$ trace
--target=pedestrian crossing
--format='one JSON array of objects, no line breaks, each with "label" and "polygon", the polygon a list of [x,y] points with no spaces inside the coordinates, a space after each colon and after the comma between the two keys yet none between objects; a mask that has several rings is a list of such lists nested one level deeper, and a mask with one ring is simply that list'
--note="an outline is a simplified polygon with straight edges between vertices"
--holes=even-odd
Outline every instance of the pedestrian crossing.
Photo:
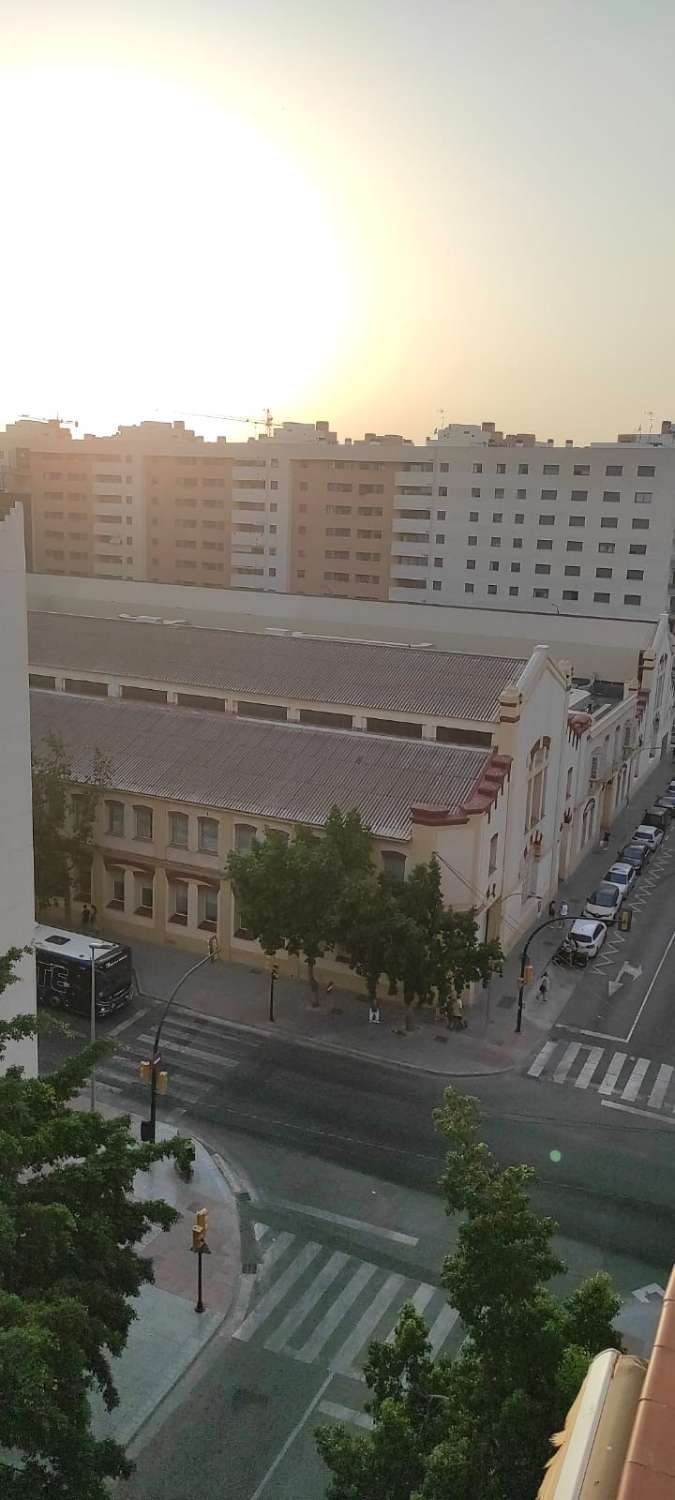
[{"label": "pedestrian crossing", "polygon": [[[169,1073],[169,1088],[166,1102],[171,1106],[187,1106],[195,1104],[207,1090],[222,1083],[229,1073],[237,1068],[249,1049],[260,1045],[255,1039],[241,1038],[230,1032],[224,1034],[204,1021],[169,1017],[164,1025],[160,1045],[163,1069]],[[139,1078],[139,1064],[151,1057],[154,1041],[154,1029],[120,1037],[115,1053],[97,1065],[97,1076],[101,1081],[122,1092],[135,1091],[138,1087],[145,1093],[149,1085]]]},{"label": "pedestrian crossing", "polygon": [[580,1090],[593,1089],[601,1095],[620,1100],[626,1104],[641,1104],[652,1110],[675,1111],[675,1068],[671,1065],[632,1055],[625,1051],[556,1038],[545,1043],[527,1070],[527,1076],[560,1085],[567,1084]]},{"label": "pedestrian crossing", "polygon": [[316,1240],[300,1241],[293,1233],[255,1225],[261,1258],[258,1276],[260,1296],[234,1336],[241,1343],[262,1346],[266,1351],[281,1354],[306,1365],[320,1364],[332,1373],[362,1382],[363,1366],[371,1340],[391,1341],[403,1304],[410,1300],[427,1321],[433,1358],[451,1352],[448,1343],[458,1321],[457,1311],[449,1306],[442,1288],[386,1269],[373,1262],[331,1248]]}]

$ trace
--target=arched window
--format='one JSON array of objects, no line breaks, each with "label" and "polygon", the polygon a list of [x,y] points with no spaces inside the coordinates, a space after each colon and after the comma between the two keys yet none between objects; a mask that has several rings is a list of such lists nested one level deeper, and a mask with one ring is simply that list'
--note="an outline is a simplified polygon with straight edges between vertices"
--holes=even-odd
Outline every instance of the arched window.
[{"label": "arched window", "polygon": [[545,815],[546,788],[550,740],[546,737],[536,743],[531,750],[528,761],[528,777],[526,819],[526,830],[534,828]]}]

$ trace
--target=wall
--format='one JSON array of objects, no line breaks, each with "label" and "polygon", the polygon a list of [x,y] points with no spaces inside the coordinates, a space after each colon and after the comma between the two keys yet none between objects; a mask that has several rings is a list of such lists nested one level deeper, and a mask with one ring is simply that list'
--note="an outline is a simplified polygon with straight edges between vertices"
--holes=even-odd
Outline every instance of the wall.
[{"label": "wall", "polygon": [[[23,519],[20,505],[0,513],[0,954],[12,947],[23,947],[32,942],[34,925],[33,862],[24,556]],[[34,1013],[36,1004],[34,957],[25,955],[17,971],[20,982],[9,987],[0,998],[0,1016],[6,1018],[19,1013]],[[37,1052],[35,1039],[28,1039],[10,1050],[4,1062],[20,1063],[31,1073],[37,1073]]]}]

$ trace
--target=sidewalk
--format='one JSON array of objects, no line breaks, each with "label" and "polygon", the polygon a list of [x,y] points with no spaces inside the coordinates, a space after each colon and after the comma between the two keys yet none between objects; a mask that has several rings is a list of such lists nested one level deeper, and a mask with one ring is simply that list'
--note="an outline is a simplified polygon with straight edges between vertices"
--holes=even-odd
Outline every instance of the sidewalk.
[{"label": "sidewalk", "polygon": [[[298,1043],[453,1078],[498,1074],[521,1065],[558,1019],[582,972],[550,967],[550,987],[545,1003],[537,998],[538,983],[562,937],[561,929],[551,926],[536,939],[529,954],[536,976],[525,992],[522,1033],[515,1033],[521,953],[528,934],[522,934],[505,962],[503,971],[466,1011],[467,1031],[449,1032],[444,1022],[435,1022],[428,1010],[412,1012],[413,1030],[405,1031],[405,1008],[400,1000],[383,1001],[380,1026],[369,1024],[366,996],[336,988],[328,995],[322,991],[319,1009],[311,1007],[309,987],[304,981],[281,978],[275,982],[275,1023],[270,1023],[268,1012],[269,977],[263,968],[221,961],[200,970],[177,997],[174,1012],[192,1011],[271,1035],[292,1038]],[[571,915],[580,915],[585,900],[611,864],[648,807],[670,779],[672,762],[662,760],[614,825],[608,850],[596,845],[558,891],[557,901],[567,900]],[[163,1000],[195,960],[195,954],[138,941],[132,945],[140,995]],[[530,932],[547,920],[547,902]]]},{"label": "sidewalk", "polygon": [[[112,1362],[112,1373],[121,1403],[109,1414],[97,1392],[91,1399],[94,1432],[98,1438],[111,1437],[126,1448],[234,1310],[239,1319],[252,1286],[251,1278],[242,1281],[239,1224],[234,1184],[226,1164],[215,1158],[196,1140],[193,1178],[187,1183],[177,1174],[172,1161],[157,1161],[147,1173],[139,1173],[134,1184],[134,1197],[162,1198],[176,1207],[181,1217],[167,1233],[152,1227],[139,1252],[153,1260],[155,1281],[142,1287],[135,1304],[137,1312],[124,1353]],[[195,1313],[197,1258],[191,1251],[192,1222],[197,1208],[208,1208],[207,1240],[211,1254],[204,1259],[204,1314]],[[108,1117],[121,1112],[105,1102],[106,1088],[98,1084],[97,1112]],[[179,1132],[158,1123],[157,1138],[166,1140]],[[132,1115],[132,1132],[139,1136],[140,1119]],[[88,1108],[88,1094],[77,1099],[77,1108]]]}]

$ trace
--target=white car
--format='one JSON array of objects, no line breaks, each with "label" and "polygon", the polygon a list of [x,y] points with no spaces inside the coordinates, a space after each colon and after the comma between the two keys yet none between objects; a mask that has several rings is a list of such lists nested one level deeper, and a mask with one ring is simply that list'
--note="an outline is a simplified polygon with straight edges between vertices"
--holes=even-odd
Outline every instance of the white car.
[{"label": "white car", "polygon": [[607,936],[607,927],[604,922],[582,918],[574,920],[569,933],[569,939],[573,944],[580,956],[583,956],[587,962],[596,956],[603,944]]},{"label": "white car", "polygon": [[596,917],[609,924],[614,922],[624,899],[624,893],[618,885],[612,882],[602,882],[586,899],[583,913],[584,917]]},{"label": "white car", "polygon": [[652,853],[658,849],[663,841],[664,836],[663,829],[649,825],[642,824],[634,832],[631,842],[635,842],[645,844]]},{"label": "white car", "polygon": [[632,864],[617,862],[611,866],[603,878],[603,884],[612,883],[622,890],[624,896],[630,892],[634,885],[638,874]]}]

